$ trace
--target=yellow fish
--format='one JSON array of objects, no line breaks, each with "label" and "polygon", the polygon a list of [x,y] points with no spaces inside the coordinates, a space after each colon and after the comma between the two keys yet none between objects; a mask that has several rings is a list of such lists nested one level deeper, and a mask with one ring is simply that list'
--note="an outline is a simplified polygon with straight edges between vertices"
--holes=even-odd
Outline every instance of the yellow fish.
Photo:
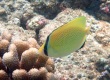
[{"label": "yellow fish", "polygon": [[83,16],[76,18],[73,20],[69,22],[54,30],[47,38],[45,43],[43,44],[39,50],[39,52],[42,52],[43,50],[44,54],[45,54],[52,57],[62,57],[68,55],[68,54],[73,52],[79,49],[83,46],[86,39],[87,34],[89,33],[90,27],[86,27],[86,18]]}]

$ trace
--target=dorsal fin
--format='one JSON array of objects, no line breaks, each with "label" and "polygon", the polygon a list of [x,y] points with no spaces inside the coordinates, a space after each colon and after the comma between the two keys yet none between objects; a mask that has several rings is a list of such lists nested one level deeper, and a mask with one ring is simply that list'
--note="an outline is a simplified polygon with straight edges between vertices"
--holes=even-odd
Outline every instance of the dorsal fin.
[{"label": "dorsal fin", "polygon": [[74,19],[66,24],[65,26],[69,24],[70,25],[80,27],[86,27],[86,17],[82,16],[79,17]]}]

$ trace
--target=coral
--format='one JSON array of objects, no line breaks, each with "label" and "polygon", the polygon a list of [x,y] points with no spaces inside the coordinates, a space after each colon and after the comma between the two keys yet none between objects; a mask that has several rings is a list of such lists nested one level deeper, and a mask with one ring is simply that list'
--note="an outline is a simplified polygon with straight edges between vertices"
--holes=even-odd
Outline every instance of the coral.
[{"label": "coral", "polygon": [[48,55],[47,57],[44,53],[40,53],[38,59],[37,59],[35,64],[34,67],[39,68],[45,66],[47,59],[48,61]]},{"label": "coral", "polygon": [[[0,58],[0,80],[51,80],[51,75],[53,78],[54,79],[55,78],[53,72],[54,74],[54,65],[53,60],[48,57],[43,53],[39,53],[38,50],[39,46],[37,42],[34,38],[30,38],[26,41],[20,40],[21,39],[11,40],[13,36],[13,35],[7,32],[3,32],[3,34],[1,34],[0,47],[0,52],[2,52]],[[48,65],[49,67],[49,68],[47,67]],[[32,43],[31,41],[32,39]]]},{"label": "coral", "polygon": [[[36,36],[36,35],[35,31],[29,30],[25,30],[21,27],[16,25],[10,24],[6,24],[0,21],[0,34],[4,33],[3,32],[8,30],[10,32],[6,32],[10,34],[6,34],[8,35],[11,34],[12,36],[11,42],[12,41],[17,39],[26,40],[32,37],[35,38]],[[6,35],[5,34],[5,36],[6,36]]]},{"label": "coral", "polygon": [[1,57],[0,58],[0,69],[7,71],[6,70],[5,65],[3,63]]},{"label": "coral", "polygon": [[46,74],[47,76],[47,80],[58,80],[54,77],[53,73],[50,72]]},{"label": "coral", "polygon": [[22,69],[17,69],[15,70],[14,70],[12,74],[12,78],[15,80],[28,80],[28,74],[26,70]]},{"label": "coral", "polygon": [[102,43],[103,48],[107,50],[108,51],[110,51],[109,47],[110,49],[110,37],[109,33],[110,35],[109,29],[110,31],[110,25],[106,22],[102,22],[104,21],[100,22],[100,25],[98,26],[102,27],[96,32],[96,36],[95,37],[96,41],[100,43],[101,45]]},{"label": "coral", "polygon": [[100,5],[100,9],[103,11],[105,12],[103,13],[110,14],[110,4],[109,0],[103,0],[105,1],[101,1],[104,2]]},{"label": "coral", "polygon": [[1,16],[5,14],[6,16],[6,12],[4,8],[0,7],[0,16]]},{"label": "coral", "polygon": [[0,5],[0,20],[6,20],[6,16],[7,16],[6,10],[2,7]]},{"label": "coral", "polygon": [[2,39],[7,39],[5,40],[11,41],[12,36],[8,31],[4,31],[1,36],[2,36]]},{"label": "coral", "polygon": [[20,40],[15,40],[13,43],[16,45],[19,58],[20,60],[21,55],[24,51],[29,49],[29,45],[28,42]]},{"label": "coral", "polygon": [[27,73],[29,74],[29,79],[32,80],[37,80],[40,74],[39,70],[35,68],[34,68],[30,69],[31,70]]},{"label": "coral", "polygon": [[35,1],[35,0],[31,2],[32,7],[33,5],[34,11],[34,12],[38,12],[36,13],[43,15],[47,18],[49,19],[53,19],[57,14],[57,13],[61,11],[58,4],[59,2],[56,0],[43,0],[37,1],[39,0]]},{"label": "coral", "polygon": [[46,68],[45,67],[41,67],[39,70],[40,76],[39,74],[39,78],[42,80],[45,80],[46,79],[46,75],[48,72]]},{"label": "coral", "polygon": [[98,78],[100,80],[105,80],[103,79],[108,80],[110,79],[110,67],[109,62],[104,68],[104,72],[103,70]]},{"label": "coral", "polygon": [[98,79],[99,80],[109,80],[110,78],[109,74],[110,76],[110,72],[106,70],[102,72]]},{"label": "coral", "polygon": [[25,12],[22,16],[20,20],[21,22],[21,24],[20,25],[24,28],[26,28],[27,24],[28,23],[26,22],[34,16],[33,12]]},{"label": "coral", "polygon": [[11,72],[16,69],[19,68],[19,61],[17,57],[19,57],[13,54],[15,53],[11,52],[6,52],[8,53],[4,53],[3,58],[2,56],[3,62],[5,65],[5,67],[6,65],[10,72]]},{"label": "coral", "polygon": [[53,66],[54,63],[52,59],[50,57],[46,62],[45,66],[49,72],[54,72],[54,64]]},{"label": "coral", "polygon": [[45,25],[47,24],[48,20],[44,17],[40,15],[37,15],[27,21],[26,25],[26,29],[35,30],[35,31],[40,29]]},{"label": "coral", "polygon": [[40,47],[37,42],[34,38],[30,38],[29,37],[28,42],[30,45],[28,46],[39,49]]},{"label": "coral", "polygon": [[0,80],[9,80],[8,75],[4,70],[0,70]]},{"label": "coral", "polygon": [[31,48],[29,49],[24,51],[21,56],[21,59],[20,64],[21,62],[20,67],[22,68],[27,70],[27,71],[31,69],[35,63],[37,58],[38,58],[38,50],[35,48]]},{"label": "coral", "polygon": [[62,11],[66,9],[67,8],[79,8],[84,9],[90,6],[92,2],[94,5],[96,2],[100,2],[98,1],[94,0],[96,1],[88,0],[27,0],[30,1],[33,7],[34,7],[34,11],[40,14],[45,16],[45,17],[49,19],[54,19],[52,18],[56,17],[57,14]]},{"label": "coral", "polygon": [[28,73],[29,75],[29,79],[32,80],[56,80],[53,73],[51,72],[49,72],[45,69],[47,68],[41,67],[39,70],[35,68],[31,69]]},{"label": "coral", "polygon": [[0,42],[0,56],[2,57],[4,52],[6,52],[9,45],[9,41],[4,39],[3,38]]},{"label": "coral", "polygon": [[95,9],[98,11],[94,13],[96,14],[96,15],[99,19],[104,20],[109,22],[110,20],[110,16],[109,18],[110,14],[110,1],[108,0],[100,0],[100,2],[99,9]]}]

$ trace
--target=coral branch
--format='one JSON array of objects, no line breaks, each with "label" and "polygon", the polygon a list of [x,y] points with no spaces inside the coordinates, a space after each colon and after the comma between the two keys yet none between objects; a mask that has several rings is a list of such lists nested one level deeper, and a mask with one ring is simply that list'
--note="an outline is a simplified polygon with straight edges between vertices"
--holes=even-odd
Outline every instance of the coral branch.
[{"label": "coral branch", "polygon": [[21,56],[24,51],[29,49],[29,45],[28,42],[20,40],[15,40],[13,43],[16,45],[19,58],[20,61],[21,57]]},{"label": "coral branch", "polygon": [[20,61],[21,65],[21,68],[28,70],[32,68],[35,63],[35,62],[38,57],[38,50],[35,48],[30,48],[30,49],[23,52],[21,58],[21,63]]},{"label": "coral branch", "polygon": [[2,61],[1,56],[0,59],[0,71],[1,69],[6,71],[6,68]]},{"label": "coral branch", "polygon": [[2,39],[7,39],[5,40],[11,41],[12,36],[7,30],[3,32],[1,36],[2,36]]},{"label": "coral branch", "polygon": [[39,56],[37,60],[36,61],[35,65],[33,65],[37,68],[39,68],[45,66],[46,62],[47,61],[49,57],[47,56],[43,53],[39,53]]},{"label": "coral branch", "polygon": [[29,38],[28,41],[30,45],[28,46],[39,49],[40,47],[37,42],[34,38]]},{"label": "coral branch", "polygon": [[47,72],[48,73],[47,69],[45,67],[41,67],[39,70],[40,73],[39,80],[47,80],[46,77]]},{"label": "coral branch", "polygon": [[3,70],[0,70],[0,80],[9,80],[7,73]]},{"label": "coral branch", "polygon": [[7,50],[9,43],[9,41],[4,39],[3,38],[0,42],[0,57],[4,56],[3,55]]},{"label": "coral branch", "polygon": [[29,78],[31,80],[38,80],[38,78],[40,74],[39,70],[35,68],[33,68],[28,72]]},{"label": "coral branch", "polygon": [[4,54],[3,57],[3,63],[8,67],[10,72],[11,72],[16,69],[19,68],[19,61],[17,56],[15,56],[13,52],[8,52]]},{"label": "coral branch", "polygon": [[45,75],[47,76],[47,80],[57,80],[54,76],[54,74],[50,72],[49,72]]},{"label": "coral branch", "polygon": [[12,77],[13,79],[16,80],[28,80],[28,74],[26,70],[22,69],[18,69],[14,71],[13,70]]},{"label": "coral branch", "polygon": [[47,58],[49,59],[47,60],[45,66],[49,72],[54,72],[54,63],[52,59],[51,58]]}]

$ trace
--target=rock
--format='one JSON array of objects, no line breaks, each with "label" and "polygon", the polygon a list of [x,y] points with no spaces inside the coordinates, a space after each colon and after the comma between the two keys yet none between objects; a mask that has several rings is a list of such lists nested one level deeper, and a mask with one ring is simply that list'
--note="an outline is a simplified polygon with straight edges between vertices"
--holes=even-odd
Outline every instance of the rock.
[{"label": "rock", "polygon": [[40,29],[47,24],[48,20],[44,17],[41,15],[37,15],[27,21],[26,25],[26,29],[30,30],[34,30],[35,31]]},{"label": "rock", "polygon": [[[0,32],[3,33],[3,31],[9,30],[9,32],[13,35],[12,40],[12,41],[16,39],[20,39],[25,40],[29,39],[30,37],[34,37],[35,39],[36,35],[35,31],[29,30],[23,30],[23,28],[16,25],[11,24],[9,25],[8,25],[4,24],[6,25],[1,24],[0,27]],[[1,21],[1,23],[2,23],[2,22]]]},{"label": "rock", "polygon": [[4,8],[0,7],[0,13],[1,17],[2,15],[6,15],[6,12]]}]

